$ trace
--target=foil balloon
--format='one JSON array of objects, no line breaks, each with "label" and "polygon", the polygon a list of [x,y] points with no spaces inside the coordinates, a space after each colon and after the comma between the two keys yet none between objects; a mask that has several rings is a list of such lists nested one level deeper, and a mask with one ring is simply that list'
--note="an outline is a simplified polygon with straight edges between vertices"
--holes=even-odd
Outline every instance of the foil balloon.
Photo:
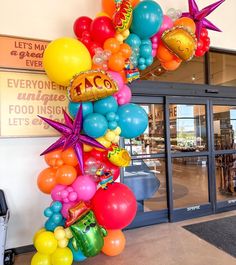
[{"label": "foil balloon", "polygon": [[106,230],[102,227],[99,226],[97,222],[93,212],[92,211],[88,211],[87,213],[80,218],[77,222],[70,226],[71,231],[74,237],[72,241],[73,246],[76,250],[79,249],[81,250],[83,254],[87,257],[91,257],[97,255],[101,250],[104,244],[104,240],[103,237],[107,235],[107,234]]},{"label": "foil balloon", "polygon": [[118,88],[116,84],[108,74],[103,71],[97,70],[92,70],[80,74],[74,77],[68,89],[68,94],[70,101],[77,102],[89,101],[93,101],[113,95],[114,93],[118,91]]},{"label": "foil balloon", "polygon": [[79,110],[76,116],[74,122],[71,118],[63,109],[63,111],[65,122],[65,124],[46,118],[42,117],[38,115],[40,118],[55,129],[63,135],[54,143],[44,151],[41,155],[47,154],[48,153],[59,148],[63,147],[64,150],[68,149],[69,147],[73,147],[77,157],[79,166],[83,175],[84,171],[83,154],[83,144],[88,144],[88,145],[104,149],[106,148],[98,142],[96,140],[89,136],[81,133],[83,125],[83,120],[82,116],[83,114],[82,107],[82,103],[79,108]]},{"label": "foil balloon", "polygon": [[131,158],[128,151],[125,149],[121,148],[117,146],[114,146],[110,152],[109,150],[107,157],[110,162],[115,165],[121,167],[125,167],[129,165],[131,160]]},{"label": "foil balloon", "polygon": [[80,202],[76,204],[72,207],[69,209],[68,214],[69,212],[68,217],[65,223],[66,227],[68,227],[70,226],[77,221],[80,217],[82,215],[90,210],[86,203],[82,201],[80,201]]},{"label": "foil balloon", "polygon": [[100,166],[96,172],[96,176],[99,181],[99,183],[102,189],[107,189],[107,187],[109,183],[113,183],[114,182],[113,177],[112,171],[108,169],[105,169],[102,165],[101,168]]},{"label": "foil balloon", "polygon": [[162,36],[162,40],[165,46],[183,61],[187,61],[191,60],[195,53],[197,46],[197,40],[195,36],[192,32],[187,31],[184,27],[180,26],[178,26],[164,32]]},{"label": "foil balloon", "polygon": [[129,29],[130,26],[132,21],[132,5],[130,1],[131,0],[124,0],[120,3],[118,3],[116,8],[117,10],[113,18],[113,23],[117,31],[122,32],[123,32],[128,29]]}]

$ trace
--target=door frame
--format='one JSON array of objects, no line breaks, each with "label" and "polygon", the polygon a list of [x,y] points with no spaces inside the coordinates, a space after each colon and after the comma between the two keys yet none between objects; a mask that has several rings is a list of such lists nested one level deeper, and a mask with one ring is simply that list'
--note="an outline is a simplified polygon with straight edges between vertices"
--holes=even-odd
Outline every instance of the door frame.
[{"label": "door frame", "polygon": [[[236,105],[236,88],[232,87],[213,86],[205,85],[188,84],[147,81],[138,80],[133,82],[130,87],[133,95],[132,100],[133,103],[163,103],[165,122],[165,146],[166,150],[165,154],[166,162],[166,169],[167,201],[168,209],[156,212],[149,212],[138,214],[135,219],[127,228],[127,229],[165,222],[173,222],[202,216],[225,211],[234,210],[236,209],[236,201],[230,205],[228,201],[219,203],[217,203],[216,198],[215,153],[217,154],[214,149],[213,114],[213,105],[218,102],[222,105],[226,103],[233,105]],[[206,106],[206,122],[208,138],[207,142],[208,146],[208,152],[202,152],[201,155],[208,157],[208,187],[209,203],[200,206],[200,211],[187,211],[186,208],[177,209],[173,209],[173,204],[171,164],[171,158],[176,156],[171,154],[169,123],[169,104],[174,101],[186,103],[186,99],[188,99],[188,103],[199,104],[204,103]],[[192,156],[197,155],[194,153],[189,153],[185,156]],[[123,181],[123,172],[121,169],[121,181]],[[144,158],[152,158],[146,156]]]}]

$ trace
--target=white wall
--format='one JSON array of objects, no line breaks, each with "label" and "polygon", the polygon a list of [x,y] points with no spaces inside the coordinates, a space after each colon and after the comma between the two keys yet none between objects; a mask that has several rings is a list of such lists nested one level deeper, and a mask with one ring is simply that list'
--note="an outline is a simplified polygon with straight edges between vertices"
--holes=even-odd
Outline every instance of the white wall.
[{"label": "white wall", "polygon": [[[50,200],[49,196],[43,194],[38,191],[36,182],[38,173],[46,167],[43,158],[39,157],[40,152],[55,140],[55,138],[31,138],[29,139],[0,139],[0,187],[6,191],[7,198],[11,211],[11,217],[9,225],[7,247],[17,247],[30,244],[32,243],[32,236],[35,231],[43,225],[44,219],[42,215],[43,209],[48,206]],[[0,11],[0,34],[4,34],[52,40],[59,37],[66,36],[73,36],[72,26],[75,19],[80,16],[85,15],[92,17],[101,10],[100,4],[100,0],[72,0],[68,1],[60,0],[43,0],[39,1],[25,0],[12,0],[10,1],[2,1]],[[236,17],[234,13],[236,9],[236,0],[228,0],[208,18],[224,31],[221,33],[211,33],[212,46],[217,47],[236,50],[236,30],[234,26],[236,23]],[[159,0],[158,3],[162,6],[164,11],[171,7],[187,10],[187,0]],[[201,3],[200,8],[201,8],[213,2],[212,0],[196,1]]]}]

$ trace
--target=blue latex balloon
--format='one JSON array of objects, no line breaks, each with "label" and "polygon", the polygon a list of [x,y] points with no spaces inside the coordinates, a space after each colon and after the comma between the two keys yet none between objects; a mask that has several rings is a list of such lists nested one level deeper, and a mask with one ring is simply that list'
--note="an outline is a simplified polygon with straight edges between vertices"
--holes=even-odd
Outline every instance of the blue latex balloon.
[{"label": "blue latex balloon", "polygon": [[150,57],[146,59],[146,65],[149,66],[153,63],[153,57],[151,55]]},{"label": "blue latex balloon", "polygon": [[50,207],[49,207],[45,209],[44,212],[44,216],[47,217],[51,217],[53,214],[53,212]]},{"label": "blue latex balloon", "polygon": [[110,112],[106,114],[106,118],[108,121],[112,121],[115,120],[116,116],[116,113],[112,112]]},{"label": "blue latex balloon", "polygon": [[117,113],[119,117],[118,125],[121,129],[121,136],[125,138],[133,138],[137,137],[143,133],[147,127],[148,123],[148,118],[147,114],[143,108],[138,105],[134,104],[125,104],[118,108],[118,112]]},{"label": "blue latex balloon", "polygon": [[158,4],[154,1],[142,1],[134,8],[133,13],[133,18],[131,26],[131,32],[136,34],[142,39],[148,39],[154,35],[158,31],[162,24],[163,18],[163,13],[161,8],[159,4]]},{"label": "blue latex balloon", "polygon": [[103,115],[105,115],[110,112],[115,112],[116,114],[118,107],[118,105],[116,99],[112,96],[110,96],[99,100],[95,102],[94,103],[94,111],[95,113],[99,113]]},{"label": "blue latex balloon", "polygon": [[83,129],[86,134],[91,137],[96,138],[100,137],[104,135],[108,128],[108,123],[105,117],[102,115],[98,113],[91,113],[85,117],[83,124]]},{"label": "blue latex balloon", "polygon": [[[69,102],[68,107],[69,112],[72,117],[75,118],[76,115],[79,109],[81,103],[75,102]],[[83,114],[83,118],[85,118],[88,114],[93,113],[93,106],[92,102],[83,102],[82,105]]]},{"label": "blue latex balloon", "polygon": [[146,39],[141,41],[141,45],[146,44],[152,46],[152,43],[150,39]]},{"label": "blue latex balloon", "polygon": [[140,47],[140,57],[147,58],[149,58],[152,54],[152,46],[147,44],[142,44]]},{"label": "blue latex balloon", "polygon": [[147,65],[145,64],[139,64],[138,67],[139,70],[145,70],[147,67]]},{"label": "blue latex balloon", "polygon": [[60,212],[62,208],[62,203],[58,201],[54,201],[50,207],[53,212],[56,213],[60,213]]},{"label": "blue latex balloon", "polygon": [[126,43],[133,48],[138,47],[141,45],[141,39],[135,34],[131,33],[125,41],[125,43]]},{"label": "blue latex balloon", "polygon": [[68,246],[72,252],[73,256],[73,261],[77,262],[81,262],[87,259],[86,255],[85,257],[84,255],[80,249],[76,250],[74,248],[72,244],[72,242],[70,239]]},{"label": "blue latex balloon", "polygon": [[110,121],[108,124],[108,128],[111,130],[115,130],[116,129],[118,125],[116,121]]}]

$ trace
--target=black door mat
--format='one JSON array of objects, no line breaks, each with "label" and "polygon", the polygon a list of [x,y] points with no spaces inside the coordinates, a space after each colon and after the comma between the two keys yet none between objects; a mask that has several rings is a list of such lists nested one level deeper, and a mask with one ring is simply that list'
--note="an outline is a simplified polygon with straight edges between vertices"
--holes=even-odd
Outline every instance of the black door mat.
[{"label": "black door mat", "polygon": [[182,227],[189,231],[220,249],[235,257],[236,257],[236,216],[231,216],[233,217],[228,217],[210,221],[195,224],[184,226]]}]

